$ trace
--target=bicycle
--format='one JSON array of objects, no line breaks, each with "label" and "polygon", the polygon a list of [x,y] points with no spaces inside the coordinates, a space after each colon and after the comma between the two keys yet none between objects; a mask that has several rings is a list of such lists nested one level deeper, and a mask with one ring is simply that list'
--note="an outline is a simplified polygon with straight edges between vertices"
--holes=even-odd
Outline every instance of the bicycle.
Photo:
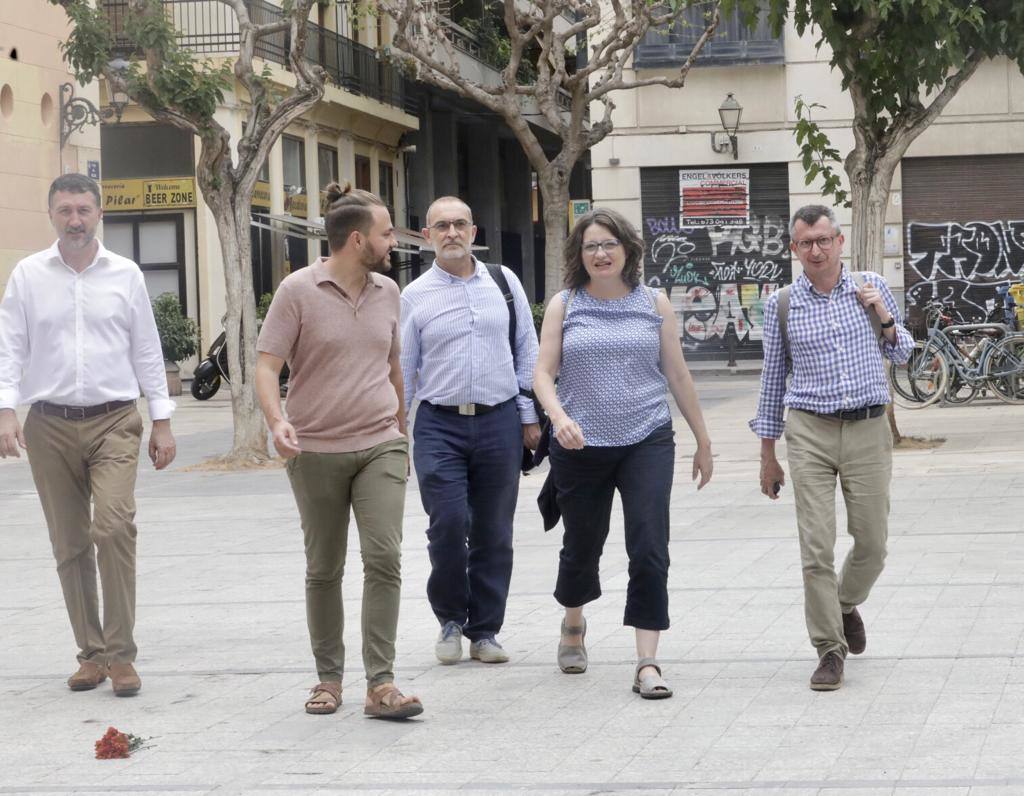
[{"label": "bicycle", "polygon": [[[951,317],[942,302],[932,301],[926,307],[926,316],[933,321],[926,341],[917,343],[907,363],[902,365],[890,362],[890,377],[896,403],[904,408],[917,409],[931,405],[943,398],[949,403],[960,404],[970,402],[981,390],[990,389],[1002,400],[1012,403],[1024,403],[1024,337],[1010,334],[1009,328],[1003,323],[950,324]],[[965,353],[956,340],[971,334],[979,338],[970,351]]]}]

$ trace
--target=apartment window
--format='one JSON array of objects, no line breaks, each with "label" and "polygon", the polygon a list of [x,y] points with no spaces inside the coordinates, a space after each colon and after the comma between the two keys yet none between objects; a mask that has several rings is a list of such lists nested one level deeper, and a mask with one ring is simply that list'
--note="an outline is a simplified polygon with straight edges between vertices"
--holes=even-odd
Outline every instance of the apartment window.
[{"label": "apartment window", "polygon": [[283,170],[284,187],[287,195],[304,193],[306,184],[304,142],[300,139],[284,136],[282,138]]},{"label": "apartment window", "polygon": [[387,207],[393,219],[395,215],[394,210],[394,169],[391,163],[380,161],[379,168],[380,198]]},{"label": "apartment window", "polygon": [[318,169],[319,187],[322,191],[332,182],[338,181],[338,154],[336,149],[322,145],[318,145]]},{"label": "apartment window", "polygon": [[[723,16],[714,37],[703,49],[694,66],[721,66],[726,65],[784,63],[783,35],[774,36],[767,19],[767,0],[760,0],[757,20],[751,25],[744,24],[738,8]],[[639,68],[678,66],[687,58],[704,30],[704,6],[697,5],[686,10],[675,24],[650,30],[635,51],[635,66]]]},{"label": "apartment window", "polygon": [[371,175],[371,163],[370,158],[362,155],[355,155],[355,188],[368,191],[372,190]]}]

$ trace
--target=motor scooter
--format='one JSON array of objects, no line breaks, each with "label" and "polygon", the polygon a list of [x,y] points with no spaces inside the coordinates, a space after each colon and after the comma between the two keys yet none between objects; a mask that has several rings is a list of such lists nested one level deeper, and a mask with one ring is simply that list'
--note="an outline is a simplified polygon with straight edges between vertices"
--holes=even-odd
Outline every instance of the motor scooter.
[{"label": "motor scooter", "polygon": [[[222,381],[229,383],[226,338],[226,332],[222,331],[209,348],[206,358],[195,369],[191,386],[191,393],[194,398],[201,401],[210,399],[218,392]],[[280,375],[280,389],[282,398],[286,396],[289,374],[288,367],[286,363],[282,368]]]}]

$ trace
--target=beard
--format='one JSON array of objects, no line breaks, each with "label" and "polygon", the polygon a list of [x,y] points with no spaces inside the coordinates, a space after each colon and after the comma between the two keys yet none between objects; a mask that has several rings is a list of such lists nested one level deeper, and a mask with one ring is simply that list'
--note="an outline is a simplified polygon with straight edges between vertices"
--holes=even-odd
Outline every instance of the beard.
[{"label": "beard", "polygon": [[391,261],[390,250],[380,257],[370,253],[365,254],[361,263],[368,271],[383,274],[391,270],[392,266]]},{"label": "beard", "polygon": [[76,230],[65,230],[65,234],[60,237],[62,244],[72,249],[83,249],[89,246],[95,238],[95,230],[89,231],[85,228]]}]

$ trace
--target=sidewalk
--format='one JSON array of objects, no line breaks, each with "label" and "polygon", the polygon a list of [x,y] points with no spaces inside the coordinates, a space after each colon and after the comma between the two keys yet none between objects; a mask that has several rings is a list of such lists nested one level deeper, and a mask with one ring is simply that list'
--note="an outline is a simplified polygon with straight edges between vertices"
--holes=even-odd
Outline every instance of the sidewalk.
[{"label": "sidewalk", "polygon": [[[806,684],[816,662],[804,631],[801,580],[791,488],[774,505],[758,493],[758,440],[745,428],[757,402],[757,376],[696,373],[716,453],[713,483],[697,494],[688,478],[693,439],[677,417],[678,462],[673,500],[670,589],[672,622],[658,653],[675,698],[647,703],[631,693],[633,638],[621,622],[627,576],[618,508],[602,565],[604,597],[588,609],[590,668],[584,676],[561,676],[554,662],[560,612],[552,597],[560,532],[543,533],[535,502],[544,475],[523,478],[516,530],[516,562],[503,642],[514,658],[508,666],[438,665],[432,653],[437,626],[426,601],[425,518],[412,480],[406,505],[398,683],[425,703],[422,719],[395,725],[364,719],[358,618],[361,587],[355,532],[345,583],[348,658],[343,706],[335,716],[311,717],[301,712],[306,690],[314,683],[303,604],[304,557],[294,504],[282,469],[239,473],[181,472],[180,467],[226,450],[231,440],[227,397],[202,404],[183,396],[174,420],[180,454],[172,472],[156,473],[146,464],[139,478],[138,666],[145,688],[133,699],[115,699],[108,687],[72,694],[63,683],[74,668],[74,647],[40,509],[25,460],[0,462],[0,623],[6,643],[5,675],[0,683],[0,793],[531,793],[826,794],[830,796],[1010,796],[1024,793],[1024,409],[995,403],[897,413],[904,434],[947,437],[939,448],[896,452],[888,566],[862,612],[868,628],[868,651],[847,661],[846,687],[835,693],[811,693]],[[91,750],[108,725],[153,740],[128,761],[95,761]],[[837,557],[850,547],[841,531]]]}]

